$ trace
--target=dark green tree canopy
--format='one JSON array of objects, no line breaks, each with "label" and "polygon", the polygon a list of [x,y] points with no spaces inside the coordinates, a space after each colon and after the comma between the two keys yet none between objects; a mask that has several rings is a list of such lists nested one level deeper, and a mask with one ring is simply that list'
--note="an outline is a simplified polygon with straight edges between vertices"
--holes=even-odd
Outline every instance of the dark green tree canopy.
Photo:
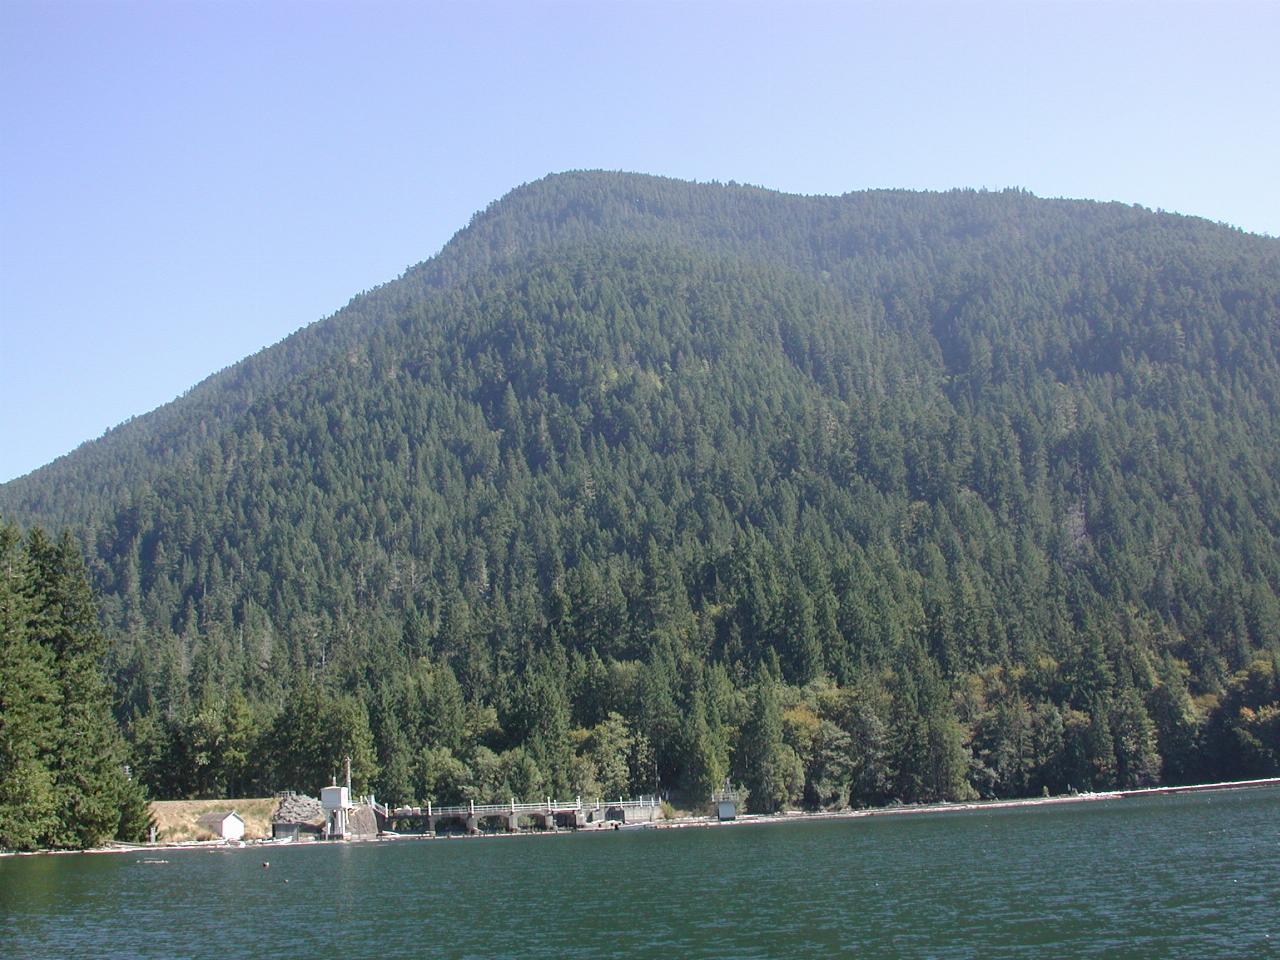
[{"label": "dark green tree canopy", "polygon": [[[795,197],[755,188],[583,171],[526,184],[478,215],[440,254],[295,336],[204,381],[183,398],[0,490],[0,510],[21,522],[74,529],[97,591],[118,714],[151,786],[174,796],[263,789],[326,776],[338,750],[359,753],[367,781],[390,798],[629,787],[704,795],[729,773],[752,778],[759,805],[859,803],[1191,779],[1271,769],[1278,749],[1265,674],[1280,642],[1280,242],[1197,220],[1113,204],[1038,199],[1026,193],[869,191],[837,197]],[[265,763],[260,744],[292,723],[325,753]],[[93,619],[81,596],[57,601],[72,649]],[[38,693],[19,712],[37,718],[50,701]],[[323,732],[302,710],[323,703]]]}]

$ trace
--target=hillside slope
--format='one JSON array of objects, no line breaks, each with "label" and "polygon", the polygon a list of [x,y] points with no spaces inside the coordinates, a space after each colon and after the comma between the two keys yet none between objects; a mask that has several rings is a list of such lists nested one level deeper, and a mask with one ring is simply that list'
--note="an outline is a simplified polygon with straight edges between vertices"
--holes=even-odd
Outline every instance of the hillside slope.
[{"label": "hillside slope", "polygon": [[602,785],[608,771],[630,789],[659,782],[699,794],[731,771],[777,802],[917,798],[1258,771],[1275,762],[1274,659],[1280,640],[1280,322],[1280,243],[1195,220],[1116,205],[1041,200],[1026,194],[871,192],[818,198],[620,174],[572,173],[523,186],[478,215],[439,255],[296,336],[208,380],[182,399],[0,490],[0,510],[25,522],[80,526],[111,631],[121,709],[163,792],[197,793],[227,781],[292,787],[333,759],[305,757],[238,770],[196,769],[194,737],[299,723],[298,702],[348,717],[341,739],[363,742],[366,774],[388,798]]}]

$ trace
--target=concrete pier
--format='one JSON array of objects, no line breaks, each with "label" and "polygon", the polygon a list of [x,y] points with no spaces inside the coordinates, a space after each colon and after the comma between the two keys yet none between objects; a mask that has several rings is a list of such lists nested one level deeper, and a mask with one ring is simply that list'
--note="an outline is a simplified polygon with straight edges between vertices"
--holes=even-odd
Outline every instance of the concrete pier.
[{"label": "concrete pier", "polygon": [[580,797],[572,801],[555,801],[550,798],[535,803],[478,804],[472,803],[439,807],[429,804],[425,807],[375,807],[382,829],[411,830],[418,829],[432,836],[451,823],[460,824],[470,834],[478,833],[483,820],[496,821],[508,832],[520,832],[522,821],[531,821],[535,828],[545,830],[576,829],[611,820],[624,823],[653,822],[661,816],[661,807],[656,798],[649,798],[609,801],[597,800],[592,804],[584,804]]}]

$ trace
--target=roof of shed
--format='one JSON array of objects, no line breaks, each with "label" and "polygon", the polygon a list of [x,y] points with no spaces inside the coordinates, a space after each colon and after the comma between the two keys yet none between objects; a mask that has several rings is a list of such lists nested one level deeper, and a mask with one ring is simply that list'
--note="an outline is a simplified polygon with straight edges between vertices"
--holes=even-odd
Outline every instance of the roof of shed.
[{"label": "roof of shed", "polygon": [[243,824],[243,819],[233,810],[229,811],[215,811],[207,813],[199,817],[197,821],[197,825],[210,829],[220,829],[225,820],[230,817],[234,817]]}]

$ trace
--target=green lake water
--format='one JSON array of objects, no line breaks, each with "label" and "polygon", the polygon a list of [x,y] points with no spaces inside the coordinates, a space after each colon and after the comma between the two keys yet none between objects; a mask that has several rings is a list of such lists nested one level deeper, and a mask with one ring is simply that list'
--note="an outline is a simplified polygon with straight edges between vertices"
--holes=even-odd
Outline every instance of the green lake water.
[{"label": "green lake water", "polygon": [[[343,958],[472,957],[567,958],[630,957],[1280,957],[1280,789],[1255,789],[1062,806],[725,828],[266,848],[0,859],[0,955],[7,957],[339,957]],[[168,864],[139,864],[144,856],[165,857]]]}]

